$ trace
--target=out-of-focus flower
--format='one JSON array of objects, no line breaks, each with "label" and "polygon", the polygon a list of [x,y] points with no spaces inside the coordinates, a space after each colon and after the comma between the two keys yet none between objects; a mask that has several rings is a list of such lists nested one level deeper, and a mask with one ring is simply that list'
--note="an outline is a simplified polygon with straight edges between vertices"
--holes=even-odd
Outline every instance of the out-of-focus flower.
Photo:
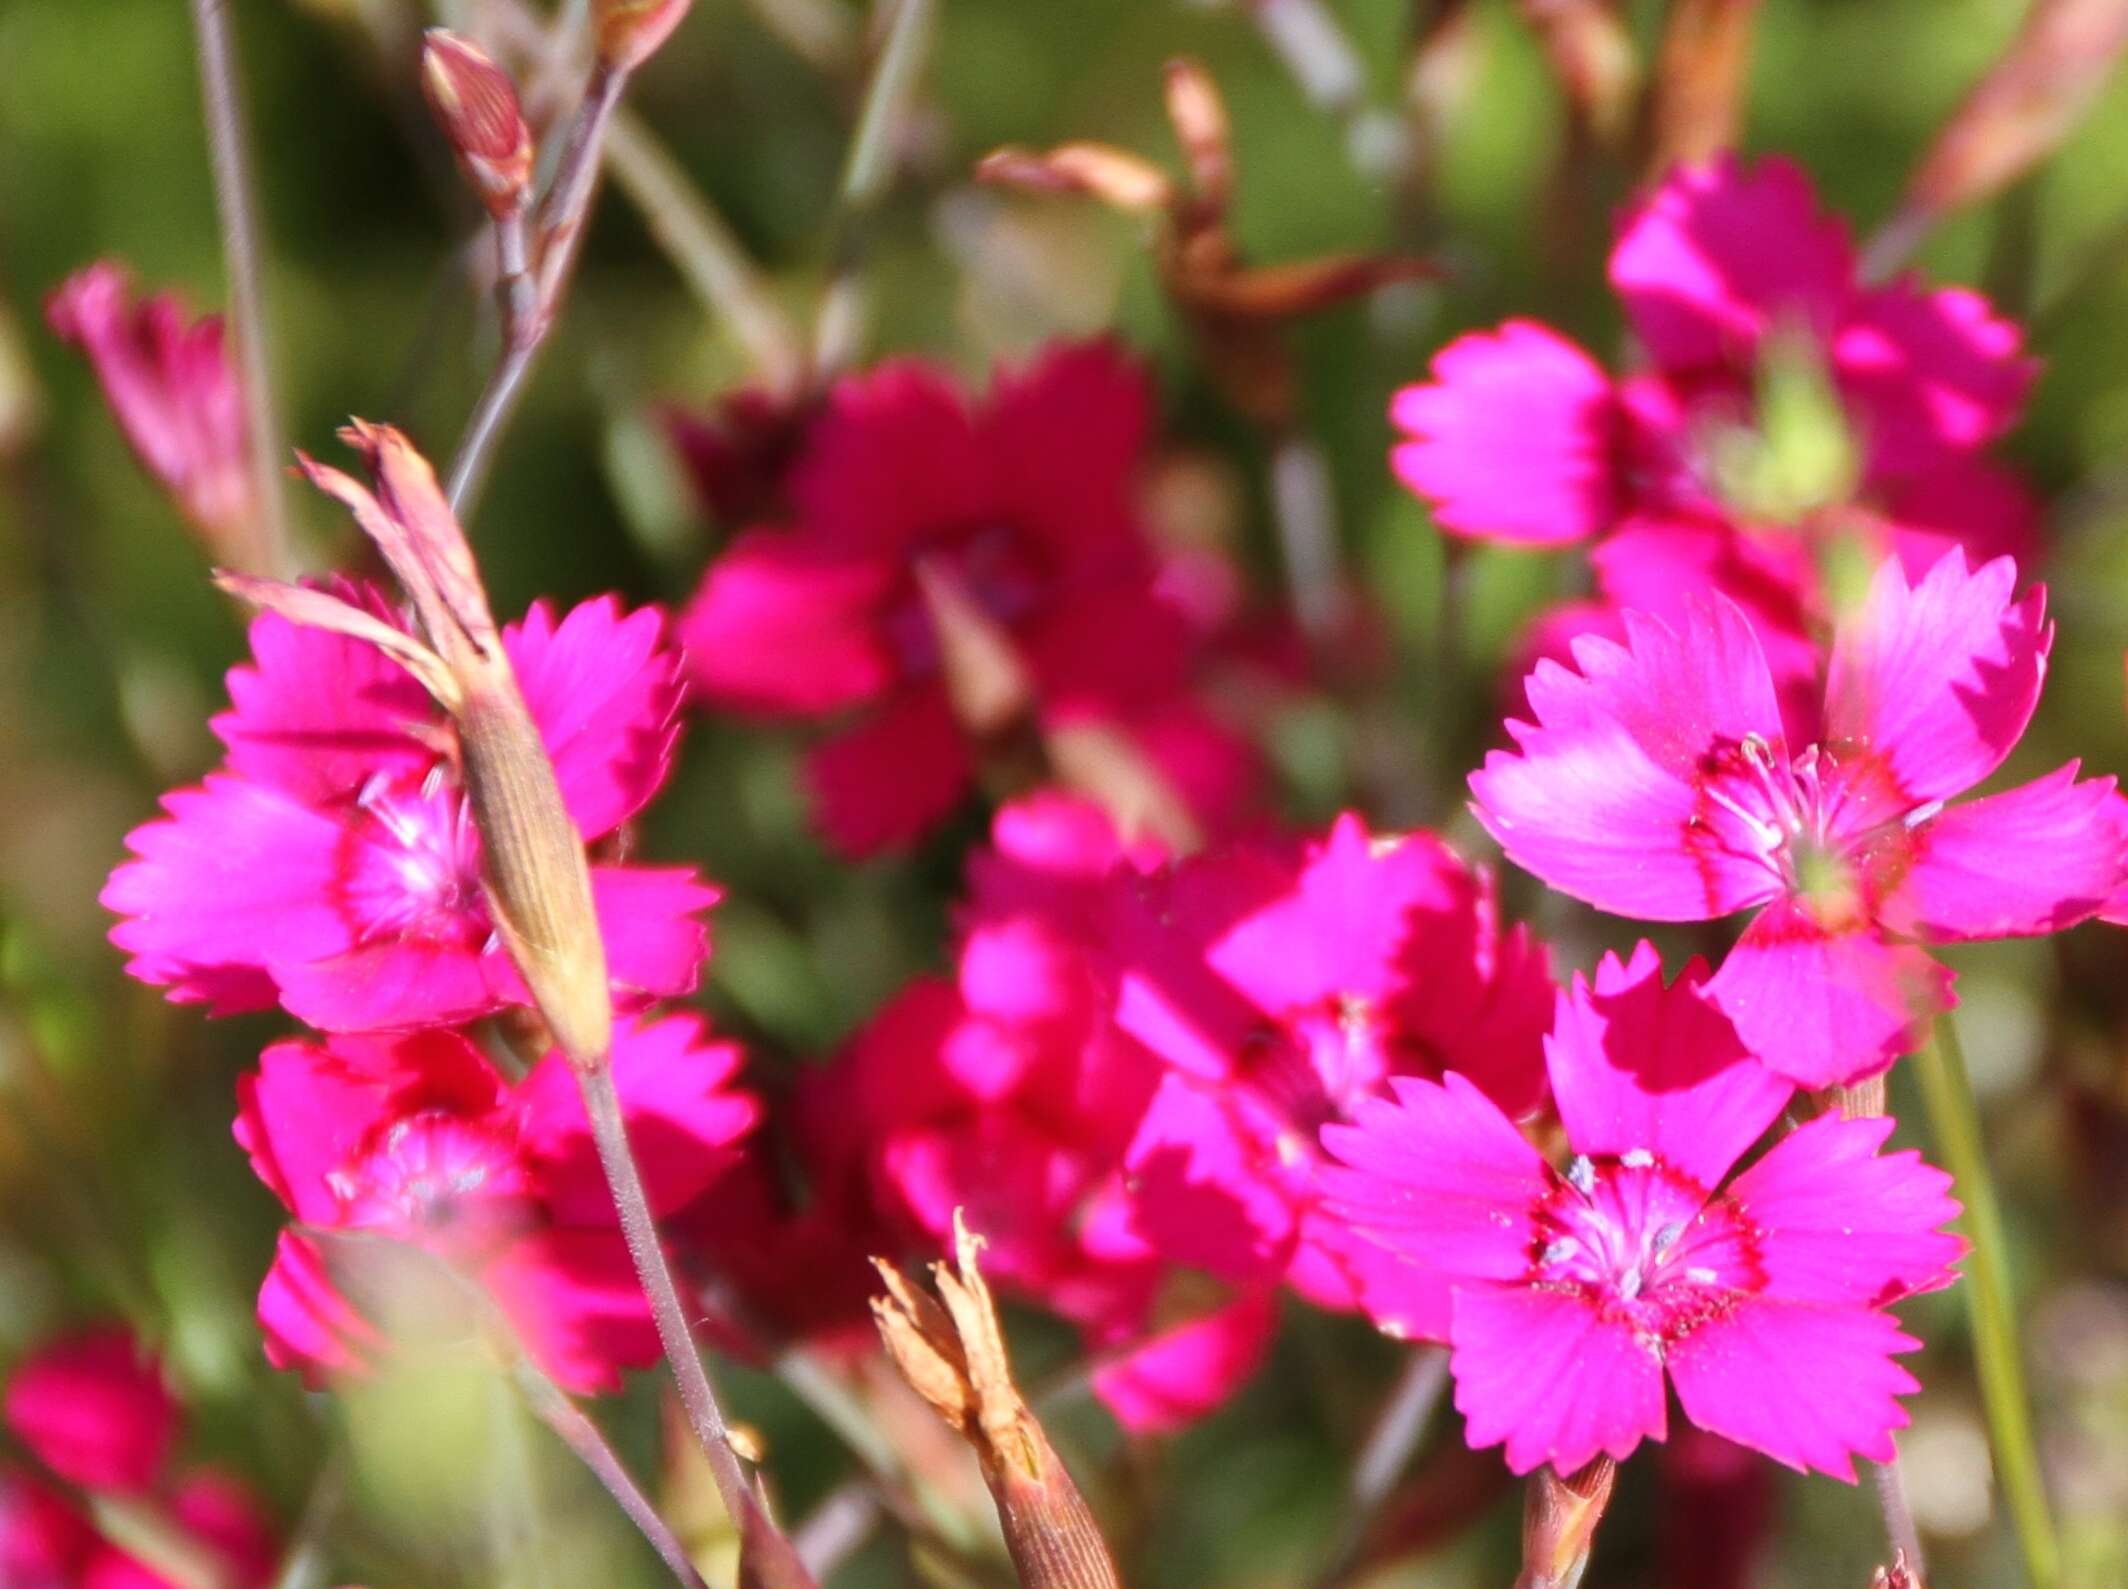
[{"label": "out-of-focus flower", "polygon": [[1579,347],[1545,326],[1521,319],[1453,341],[1435,357],[1431,380],[1396,394],[1394,470],[1453,534],[1547,547],[1602,536],[1591,554],[1604,592],[1623,605],[1670,614],[1685,591],[1717,584],[1749,614],[1783,683],[1810,676],[1812,623],[1826,615],[1842,549],[1866,566],[1895,550],[1917,576],[1955,543],[1979,559],[2033,553],[2034,507],[2019,480],[1981,454],[2011,423],[2034,374],[2018,330],[1967,289],[1925,290],[1911,280],[1863,288],[1845,227],[1819,210],[1803,173],[1781,159],[1749,167],[1730,157],[1677,170],[1627,217],[1609,271],[1650,365],[1614,378]]},{"label": "out-of-focus flower", "polygon": [[142,466],[165,488],[216,559],[241,566],[259,511],[248,464],[248,434],[243,397],[219,315],[193,320],[173,293],[161,292],[134,299],[123,266],[107,259],[82,268],[51,294],[45,309],[52,331],[87,355],[113,415]]},{"label": "out-of-focus flower", "polygon": [[1623,645],[1592,636],[1573,642],[1577,670],[1542,661],[1526,682],[1533,721],[1508,724],[1518,749],[1493,752],[1471,781],[1477,815],[1514,861],[1560,890],[1617,915],[1656,921],[1707,920],[1759,908],[1708,990],[1767,1066],[1809,1088],[1851,1083],[1879,1073],[1913,1045],[1917,1022],[1952,1004],[1952,974],[1912,941],[1961,941],[2051,933],[2097,914],[2122,884],[2128,826],[2111,778],[2078,781],[2074,762],[2037,781],[1973,801],[1945,805],[1995,773],[2021,737],[2039,698],[2052,632],[2040,587],[2015,601],[2016,567],[2003,558],[1973,572],[1954,548],[1916,585],[1895,558],[1878,568],[1859,607],[1838,627],[1819,713],[1791,734],[1765,653],[1741,608],[1720,594],[1687,597],[1677,624],[1629,611]]},{"label": "out-of-focus flower", "polygon": [[1105,939],[1116,964],[1118,1024],[1163,1060],[1157,1091],[1127,1151],[1134,1226],[1159,1252],[1242,1286],[1286,1283],[1322,1307],[1369,1310],[1413,1336],[1445,1334],[1447,1291],[1433,1274],[1398,1262],[1322,1214],[1318,1133],[1399,1076],[1437,1077],[1450,1067],[1469,1074],[1514,1118],[1534,1113],[1544,1097],[1540,1040],[1553,1014],[1547,952],[1521,928],[1500,928],[1491,883],[1428,833],[1376,838],[1352,815],[1306,852],[1247,844],[1213,852],[1129,885]]},{"label": "out-of-focus flower", "polygon": [[1785,1109],[1792,1087],[1752,1060],[1695,963],[1666,988],[1657,954],[1644,943],[1627,963],[1607,956],[1592,982],[1577,976],[1546,1044],[1550,1085],[1574,1158],[1563,1174],[1547,1163],[1491,1101],[1461,1075],[1393,1081],[1393,1098],[1362,1101],[1353,1124],[1326,1127],[1323,1145],[1346,1166],[1326,1173],[1336,1213],[1406,1263],[1438,1271],[1451,1288],[1452,1371],[1473,1447],[1504,1443],[1509,1467],[1571,1473],[1601,1454],[1623,1461],[1644,1438],[1666,1435],[1665,1376],[1692,1422],[1792,1466],[1853,1480],[1853,1455],[1888,1462],[1906,1415],[1895,1398],[1918,1387],[1891,1358],[1916,1346],[1886,1309],[1902,1296],[1948,1285],[1964,1243],[1939,1229],[1957,1214],[1947,1178],[1908,1152],[1881,1154],[1892,1120],[1823,1115],[1785,1137],[1732,1181],[1729,1172]]},{"label": "out-of-focus flower", "polygon": [[[243,1485],[211,1469],[179,1467],[174,1459],[181,1432],[181,1411],[156,1363],[124,1327],[98,1327],[48,1343],[23,1362],[7,1382],[4,1417],[10,1431],[52,1475],[124,1510],[134,1525],[133,1549],[207,1566],[234,1589],[251,1589],[270,1580],[276,1558],[273,1537],[258,1502]],[[173,1579],[106,1537],[83,1508],[36,1477],[0,1467],[0,1583],[27,1589],[176,1589]]]},{"label": "out-of-focus flower", "polygon": [[1005,806],[996,820],[995,847],[974,857],[957,977],[915,980],[861,1031],[835,1066],[814,1079],[804,1098],[809,1157],[826,1204],[877,1221],[882,1244],[946,1250],[958,1211],[985,1232],[986,1267],[996,1283],[1076,1323],[1099,1362],[1093,1385],[1125,1423],[1138,1428],[1171,1426],[1215,1407],[1257,1363],[1272,1320],[1263,1298],[1210,1303],[1178,1317],[1164,1295],[1175,1266],[1132,1229],[1123,1160],[1158,1080],[1154,1060],[1111,1021],[1112,992],[1089,941],[1112,869],[1155,865],[1158,851],[1124,846],[1103,814],[1085,802],[1046,794]]},{"label": "out-of-focus flower", "polygon": [[807,773],[820,823],[839,848],[856,855],[908,843],[942,819],[967,794],[987,745],[1030,719],[1052,743],[1086,727],[1112,730],[1180,794],[1197,816],[1225,820],[1250,760],[1186,694],[1193,627],[1158,587],[1158,563],[1137,516],[1132,492],[1149,416],[1143,376],[1110,344],[1056,347],[1026,369],[999,375],[986,402],[972,406],[938,370],[909,360],[837,384],[788,479],[794,522],[745,532],[715,561],[681,625],[696,684],[707,701],[736,710],[797,717],[858,714],[811,754]]},{"label": "out-of-focus flower", "polygon": [[[452,1283],[476,1284],[509,1322],[522,1345],[558,1383],[581,1392],[614,1388],[623,1369],[647,1365],[660,1355],[656,1332],[615,1216],[575,1079],[563,1054],[550,1052],[517,1086],[507,1085],[467,1038],[447,1030],[396,1038],[338,1036],[322,1044],[276,1043],[242,1084],[236,1133],[257,1173],[295,1217],[259,1296],[259,1316],[271,1359],[312,1379],[364,1369],[387,1347],[392,1326],[416,1308],[467,1334],[478,1321],[437,1291],[436,1276],[400,1265],[374,1244],[409,1244],[441,1261]],[[734,1145],[754,1126],[757,1105],[730,1085],[741,1063],[735,1046],[709,1040],[697,1018],[619,1022],[612,1050],[613,1075],[653,1212],[669,1214],[692,1202],[734,1162]]]},{"label": "out-of-focus flower", "polygon": [[[483,888],[481,840],[470,815],[458,734],[426,690],[380,645],[267,612],[251,624],[252,662],[229,672],[232,706],[212,723],[229,752],[224,769],[165,797],[166,816],[129,836],[136,857],[113,872],[102,901],[122,918],[112,933],[135,976],[219,1014],[281,1005],[323,1030],[381,1030],[460,1022],[532,1001],[495,925]],[[543,602],[501,635],[576,827],[592,841],[612,833],[644,806],[667,774],[678,731],[680,659],[664,643],[661,615],[599,598],[557,620]],[[690,870],[599,864],[591,881],[616,992],[629,1002],[690,989],[707,948],[698,916],[716,897]],[[320,592],[369,617],[387,642],[413,643],[403,619],[374,588],[341,583]]]},{"label": "out-of-focus flower", "polygon": [[720,526],[733,527],[785,517],[792,511],[788,495],[789,473],[802,456],[815,409],[810,399],[792,399],[756,387],[741,387],[718,400],[706,413],[674,406],[662,415],[666,432],[693,484],[701,505]]}]

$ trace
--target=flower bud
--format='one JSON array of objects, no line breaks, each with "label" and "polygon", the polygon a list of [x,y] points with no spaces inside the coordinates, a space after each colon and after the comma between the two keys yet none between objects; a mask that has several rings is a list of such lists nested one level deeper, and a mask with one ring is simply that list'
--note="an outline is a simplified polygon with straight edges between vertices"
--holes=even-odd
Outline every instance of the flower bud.
[{"label": "flower bud", "polygon": [[1514,1589],[1572,1589],[1585,1572],[1596,1529],[1607,1507],[1616,1477],[1616,1463],[1606,1454],[1564,1478],[1548,1466],[1537,1469],[1527,1480],[1523,1534],[1523,1567]]},{"label": "flower bud", "polygon": [[594,9],[598,56],[602,65],[623,72],[633,71],[656,52],[685,16],[693,0],[599,0]]},{"label": "flower bud", "polygon": [[873,1308],[886,1349],[906,1380],[973,1447],[993,1496],[1013,1564],[1025,1589],[1120,1589],[1120,1579],[1086,1503],[1015,1386],[993,1299],[975,1261],[981,1244],[955,1210],[955,1263],[932,1266],[940,1301],[921,1291],[890,1264],[874,1260],[889,1294],[873,1300]]},{"label": "flower bud", "polygon": [[422,77],[423,92],[469,183],[492,214],[501,218],[522,210],[529,194],[535,155],[534,142],[511,77],[472,42],[446,29],[433,28],[425,36]]}]

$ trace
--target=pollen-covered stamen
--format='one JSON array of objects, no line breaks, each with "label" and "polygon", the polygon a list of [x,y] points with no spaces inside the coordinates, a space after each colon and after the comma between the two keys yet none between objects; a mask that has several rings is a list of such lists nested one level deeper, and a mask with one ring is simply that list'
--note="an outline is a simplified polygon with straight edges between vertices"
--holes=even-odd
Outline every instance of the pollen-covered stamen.
[{"label": "pollen-covered stamen", "polygon": [[1564,1174],[1555,1175],[1552,1193],[1538,1211],[1530,1280],[1579,1293],[1606,1318],[1626,1323],[1655,1352],[1764,1284],[1753,1233],[1729,1198],[1710,1192],[1645,1149],[1632,1149],[1613,1158],[1576,1157]]},{"label": "pollen-covered stamen", "polygon": [[1914,830],[1941,810],[1941,801],[1908,808],[1865,750],[1840,752],[1817,743],[1786,759],[1777,744],[1754,732],[1721,744],[1702,757],[1699,790],[1710,808],[1709,820],[1695,819],[1694,829],[1737,853],[1737,844],[1767,867],[1785,893],[1806,895],[1829,905],[1852,900],[1860,878],[1859,861],[1883,838]]}]

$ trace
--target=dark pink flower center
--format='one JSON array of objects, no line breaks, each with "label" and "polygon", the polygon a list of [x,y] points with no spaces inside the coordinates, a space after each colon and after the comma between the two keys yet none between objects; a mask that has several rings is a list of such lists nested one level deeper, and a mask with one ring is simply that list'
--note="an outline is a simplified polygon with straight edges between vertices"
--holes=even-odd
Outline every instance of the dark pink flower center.
[{"label": "dark pink flower center", "polygon": [[886,608],[881,622],[889,645],[907,675],[917,678],[933,677],[941,665],[936,623],[914,570],[922,564],[959,590],[989,621],[1010,632],[1029,622],[1047,605],[1055,580],[1047,559],[1025,533],[1009,523],[988,523],[932,536],[911,550],[907,565],[911,572]]},{"label": "dark pink flower center", "polygon": [[1740,741],[1723,741],[1701,758],[1699,789],[1705,805],[1687,833],[1688,841],[1757,857],[1766,867],[1780,891],[1828,906],[1853,904],[1871,885],[1882,886],[1884,864],[1904,848],[1904,838],[1943,809],[1940,801],[1917,805],[1899,789],[1880,758],[1855,745],[1812,745],[1791,759],[1760,735],[1747,733]]},{"label": "dark pink flower center", "polygon": [[479,944],[491,931],[481,890],[479,840],[463,793],[440,765],[415,787],[380,776],[364,786],[349,813],[340,849],[337,900],[358,941],[407,940]]},{"label": "dark pink flower center", "polygon": [[519,1229],[528,1215],[528,1193],[514,1147],[486,1123],[432,1110],[396,1121],[357,1159],[328,1175],[327,1184],[341,1204],[347,1226],[412,1238],[449,1238],[454,1245],[481,1245]]},{"label": "dark pink flower center", "polygon": [[1727,1312],[1739,1298],[1764,1289],[1756,1232],[1729,1197],[1712,1193],[1650,1152],[1636,1148],[1614,1158],[1577,1157],[1564,1175],[1553,1173],[1551,1191],[1536,1213],[1529,1282],[1581,1295],[1608,1322],[1623,1322],[1656,1355],[1701,1323]]},{"label": "dark pink flower center", "polygon": [[1350,992],[1329,995],[1315,1005],[1287,1012],[1279,1022],[1265,1021],[1255,1028],[1238,1055],[1241,1079],[1312,1144],[1322,1124],[1349,1119],[1356,1103],[1379,1092],[1391,1074],[1437,1074],[1431,1053],[1409,1036],[1377,999]]}]

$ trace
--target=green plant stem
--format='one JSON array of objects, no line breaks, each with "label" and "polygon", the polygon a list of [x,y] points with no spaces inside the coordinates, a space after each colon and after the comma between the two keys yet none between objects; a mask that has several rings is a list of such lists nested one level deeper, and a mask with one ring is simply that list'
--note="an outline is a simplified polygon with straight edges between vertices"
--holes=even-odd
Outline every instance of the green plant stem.
[{"label": "green plant stem", "polygon": [[293,577],[280,464],[282,447],[268,350],[254,181],[227,0],[191,0],[204,110],[228,289],[228,304],[242,375],[254,509],[247,552],[251,572],[278,578]]},{"label": "green plant stem", "polygon": [[2048,1504],[2029,1411],[2004,1228],[1962,1050],[1949,1016],[1940,1016],[1914,1060],[1939,1151],[1964,1205],[1963,1226],[1972,1246],[1963,1289],[1997,1474],[2021,1544],[2033,1589],[2058,1589],[2061,1575],[2060,1551]]}]

